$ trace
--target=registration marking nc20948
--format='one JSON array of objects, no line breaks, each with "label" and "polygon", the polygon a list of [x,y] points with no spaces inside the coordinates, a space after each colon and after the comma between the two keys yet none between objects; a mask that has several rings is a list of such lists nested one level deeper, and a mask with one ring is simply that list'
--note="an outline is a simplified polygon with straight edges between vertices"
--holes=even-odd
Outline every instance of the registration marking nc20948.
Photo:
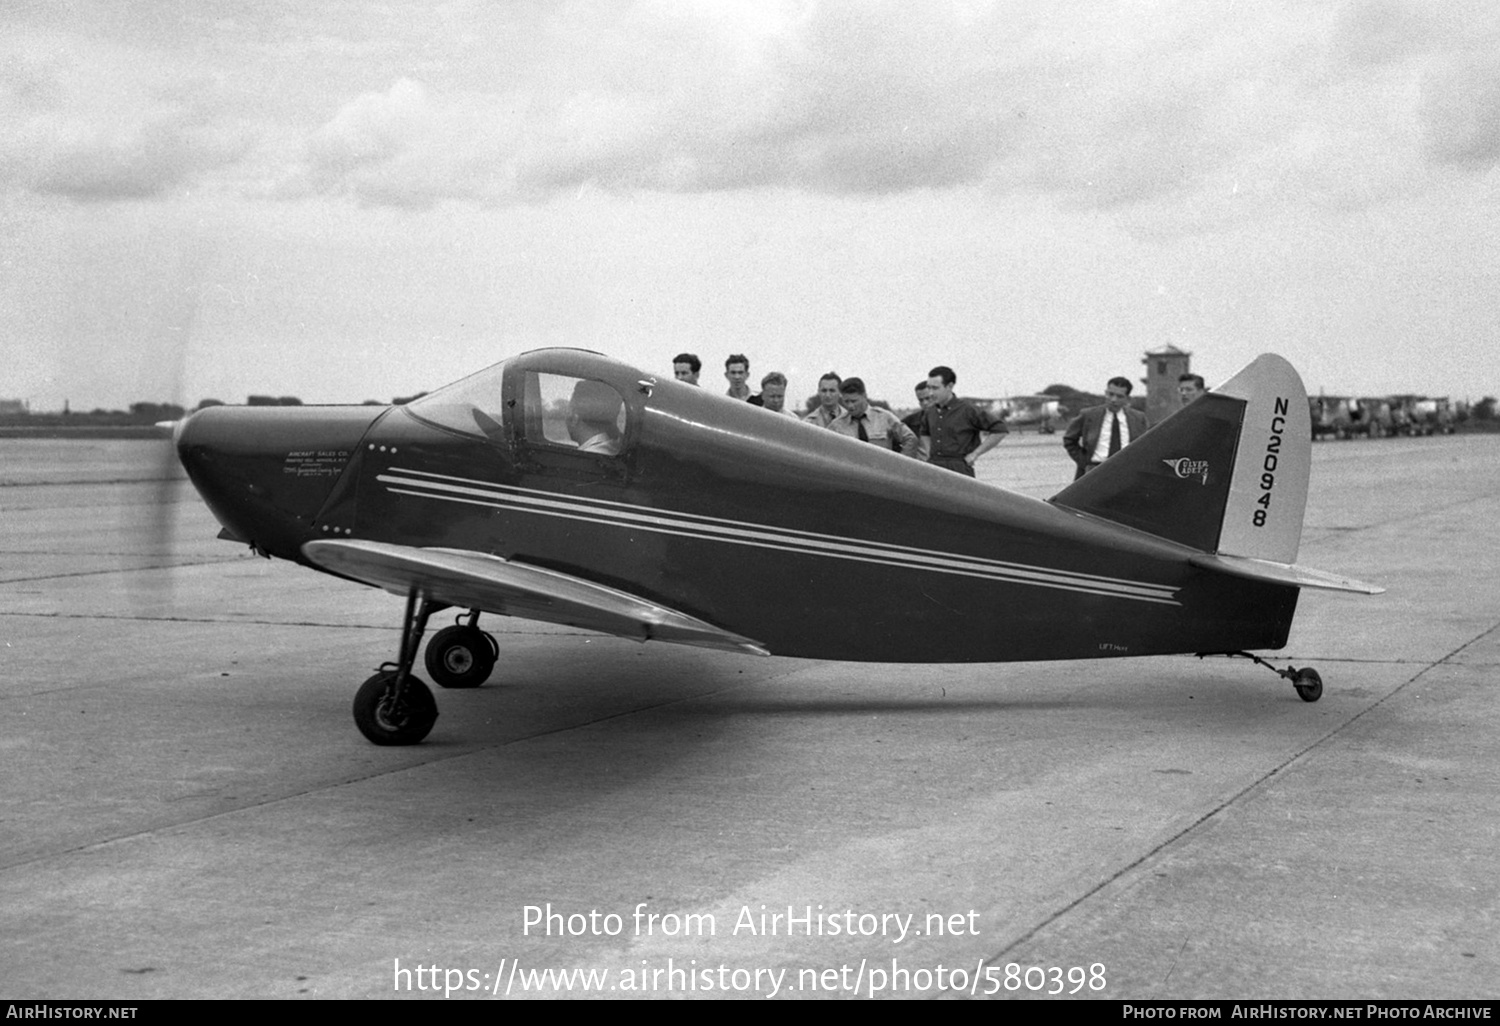
[{"label": "registration marking nc20948", "polygon": [[1290,404],[1286,398],[1278,396],[1275,401],[1259,482],[1261,493],[1256,501],[1251,523],[1257,527],[1265,527],[1271,502],[1271,493],[1275,485],[1275,473],[1278,465]]}]

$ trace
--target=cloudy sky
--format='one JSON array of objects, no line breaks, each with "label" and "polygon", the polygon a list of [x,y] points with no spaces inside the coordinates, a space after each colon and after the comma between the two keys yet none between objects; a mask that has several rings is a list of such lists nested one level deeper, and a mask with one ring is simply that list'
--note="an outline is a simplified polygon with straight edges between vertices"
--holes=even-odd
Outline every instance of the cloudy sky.
[{"label": "cloudy sky", "polygon": [[1142,374],[1141,354],[1168,343],[1190,351],[1212,384],[1265,350],[1288,356],[1314,392],[1480,395],[1500,393],[1500,13],[1494,0],[976,0],[699,2],[74,0],[0,4],[0,397],[29,399],[34,410],[268,394],[347,403],[427,390],[514,353],[545,345],[587,346],[664,374],[677,351],[699,352],[711,383],[732,351],[792,376],[792,396],[809,395],[823,369],[865,376],[873,394],[901,402],[934,362],[955,366],[963,393],[996,395]]}]

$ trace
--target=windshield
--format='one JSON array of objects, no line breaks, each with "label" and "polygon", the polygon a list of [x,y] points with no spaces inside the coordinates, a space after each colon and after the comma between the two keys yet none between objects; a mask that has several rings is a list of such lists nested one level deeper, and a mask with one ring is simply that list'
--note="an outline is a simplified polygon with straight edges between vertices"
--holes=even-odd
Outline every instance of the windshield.
[{"label": "windshield", "polygon": [[503,363],[484,369],[412,402],[406,406],[407,410],[420,419],[454,430],[501,441],[502,401],[501,387],[504,367]]}]

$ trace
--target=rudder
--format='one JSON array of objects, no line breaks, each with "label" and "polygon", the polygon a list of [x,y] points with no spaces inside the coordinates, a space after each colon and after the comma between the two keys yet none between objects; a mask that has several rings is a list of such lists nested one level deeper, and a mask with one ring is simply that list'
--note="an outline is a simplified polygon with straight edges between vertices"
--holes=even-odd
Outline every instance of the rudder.
[{"label": "rudder", "polygon": [[1289,564],[1296,562],[1303,527],[1310,477],[1311,449],[1310,407],[1300,375],[1286,360],[1272,353],[1260,356],[1217,391],[1246,403],[1243,424],[1218,549],[1218,553]]}]

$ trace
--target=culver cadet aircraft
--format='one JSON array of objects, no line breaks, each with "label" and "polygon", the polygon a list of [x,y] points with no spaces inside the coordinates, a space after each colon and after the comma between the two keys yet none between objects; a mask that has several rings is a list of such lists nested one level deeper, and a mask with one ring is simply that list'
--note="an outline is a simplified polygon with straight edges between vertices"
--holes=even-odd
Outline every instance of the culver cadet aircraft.
[{"label": "culver cadet aircraft", "polygon": [[[411,744],[426,736],[438,715],[432,694],[413,671],[430,615],[449,607],[465,611],[428,641],[424,662],[429,675],[444,687],[475,687],[487,680],[499,654],[493,638],[477,626],[481,613],[523,617],[618,635],[750,653],[842,660],[944,663],[1072,659],[1178,653],[1245,655],[1284,646],[1302,587],[1377,593],[1378,588],[1295,565],[1309,480],[1310,407],[1300,379],[1284,359],[1267,354],[1047,501],[1027,497],[587,352],[551,348],[507,360],[406,405],[387,407],[213,407],[178,424],[178,457],[224,529],[220,536],[307,567],[387,590],[407,600],[399,654],[359,687],[353,709],[358,728],[375,744]],[[1319,699],[1323,685],[1315,669],[1277,669],[1307,702]],[[816,603],[788,600],[789,593],[823,596]]]}]

